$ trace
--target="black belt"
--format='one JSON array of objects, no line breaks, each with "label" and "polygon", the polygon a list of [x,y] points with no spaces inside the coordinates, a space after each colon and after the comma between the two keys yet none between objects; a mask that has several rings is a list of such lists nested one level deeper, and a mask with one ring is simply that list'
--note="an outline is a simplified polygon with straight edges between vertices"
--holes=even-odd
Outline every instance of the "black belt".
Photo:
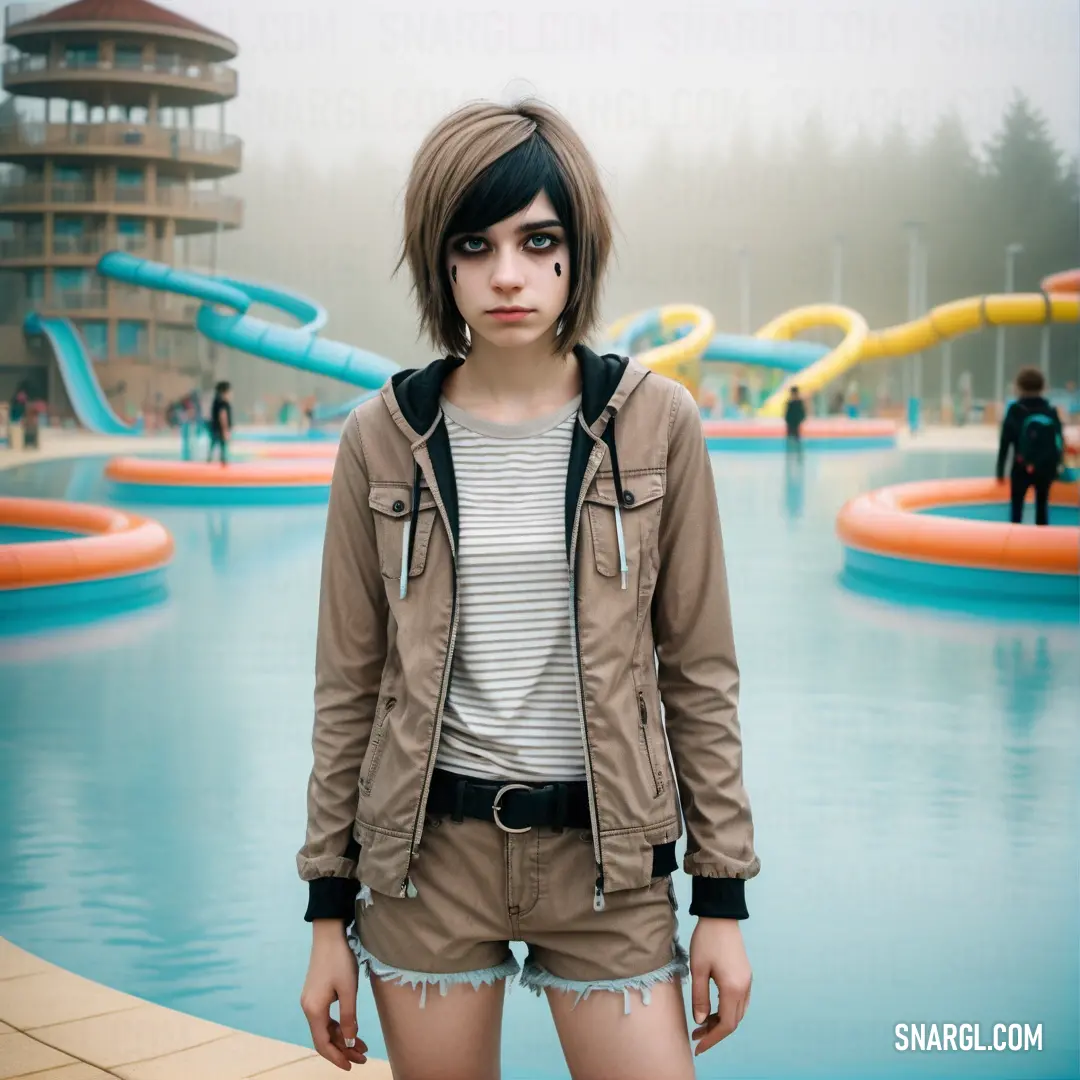
[{"label": "black belt", "polygon": [[585,781],[530,784],[511,782],[504,783],[460,776],[437,768],[433,774],[427,807],[428,813],[441,816],[447,815],[460,823],[465,817],[493,822],[505,832],[526,832],[535,827],[568,828],[591,828],[587,785]]}]

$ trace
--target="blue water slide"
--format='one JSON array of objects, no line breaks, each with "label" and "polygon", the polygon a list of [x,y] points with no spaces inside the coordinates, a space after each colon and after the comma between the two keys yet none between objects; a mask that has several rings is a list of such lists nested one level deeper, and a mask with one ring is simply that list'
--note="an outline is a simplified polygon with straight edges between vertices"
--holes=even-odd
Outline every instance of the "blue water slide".
[{"label": "blue water slide", "polygon": [[81,424],[90,431],[111,435],[130,435],[139,433],[142,424],[133,425],[122,419],[110,406],[93,369],[93,363],[80,333],[73,323],[65,318],[46,318],[32,312],[24,320],[24,330],[27,334],[45,336],[52,348],[72,406]]},{"label": "blue water slide", "polygon": [[831,351],[829,347],[814,342],[786,340],[773,340],[741,335],[717,334],[711,340],[701,358],[706,362],[717,362],[764,367],[789,373],[797,373],[812,364]]},{"label": "blue water slide", "polygon": [[[399,366],[374,353],[317,336],[327,320],[325,308],[292,291],[226,277],[213,277],[114,251],[101,256],[96,267],[100,275],[138,286],[190,296],[202,301],[195,326],[206,337],[222,345],[298,369],[343,381],[370,391],[377,390]],[[298,321],[299,327],[282,326],[247,314],[252,303],[268,305]]]},{"label": "blue water slide", "polygon": [[[702,356],[703,361],[762,367],[789,373],[801,371],[830,351],[827,346],[805,341],[775,340],[732,334],[715,334]],[[631,355],[659,343],[661,332],[660,309],[652,309],[642,313],[626,325],[610,345],[613,350],[624,355]],[[686,326],[676,331],[676,339],[688,333],[692,327]]]}]

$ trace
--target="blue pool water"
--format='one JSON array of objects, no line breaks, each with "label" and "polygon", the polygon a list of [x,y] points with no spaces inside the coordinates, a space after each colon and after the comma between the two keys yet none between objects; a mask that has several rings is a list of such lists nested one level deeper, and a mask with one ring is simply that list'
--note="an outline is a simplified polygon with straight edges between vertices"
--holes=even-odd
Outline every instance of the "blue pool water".
[{"label": "blue pool water", "polygon": [[[802,473],[767,455],[714,456],[742,669],[746,779],[753,803],[762,874],[747,889],[752,916],[743,929],[755,976],[752,1006],[736,1035],[698,1061],[700,1077],[1077,1077],[1080,883],[1077,805],[1080,636],[1075,625],[1012,614],[980,619],[894,603],[843,589],[833,519],[844,500],[867,489],[905,480],[988,474],[991,454],[884,453],[808,456]],[[79,973],[172,1007],[265,1035],[306,1043],[309,1034],[297,1004],[310,945],[293,858],[303,836],[311,718],[312,668],[323,507],[234,509],[153,508],[178,543],[166,603],[101,623],[0,641],[0,934]],[[984,1043],[994,1022],[1042,1024],[1042,1051],[1023,1053],[898,1053],[893,1047],[896,1023],[981,1023]],[[540,1080],[566,1076],[544,1002],[515,989],[508,998],[504,1077]],[[100,461],[42,463],[0,473],[0,493],[104,500]],[[384,1051],[366,986],[360,1000],[361,1032],[377,1055]],[[688,882],[678,877],[684,940],[689,942]]]},{"label": "blue pool water", "polygon": [[16,544],[68,539],[80,535],[72,532],[42,528],[0,525],[0,545],[9,544]]},{"label": "blue pool water", "polygon": [[[1005,522],[1009,521],[1007,505],[1002,503],[986,503],[928,508],[919,512],[932,516],[953,517],[994,522]],[[1076,506],[1051,505],[1048,509],[1049,524],[1051,527],[1062,526],[1075,528],[1080,522],[1080,512]],[[1024,508],[1024,524],[1034,524],[1034,505],[1030,501]]]}]

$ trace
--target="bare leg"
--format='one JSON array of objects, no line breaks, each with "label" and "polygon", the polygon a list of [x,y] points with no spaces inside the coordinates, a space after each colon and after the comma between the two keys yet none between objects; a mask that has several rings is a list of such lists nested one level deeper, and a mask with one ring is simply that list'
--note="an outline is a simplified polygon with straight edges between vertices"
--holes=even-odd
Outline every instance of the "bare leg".
[{"label": "bare leg", "polygon": [[626,1014],[623,994],[596,990],[578,1002],[576,993],[555,989],[546,991],[568,1068],[573,1080],[668,1080],[694,1080],[694,1069],[680,979],[651,987],[649,1005],[644,1004],[639,991],[633,990],[630,1014]]},{"label": "bare leg", "polygon": [[467,984],[451,985],[444,997],[435,986],[427,986],[424,1008],[420,1007],[421,989],[373,976],[371,983],[390,1062],[395,1080],[498,1080],[505,980],[475,988]]}]

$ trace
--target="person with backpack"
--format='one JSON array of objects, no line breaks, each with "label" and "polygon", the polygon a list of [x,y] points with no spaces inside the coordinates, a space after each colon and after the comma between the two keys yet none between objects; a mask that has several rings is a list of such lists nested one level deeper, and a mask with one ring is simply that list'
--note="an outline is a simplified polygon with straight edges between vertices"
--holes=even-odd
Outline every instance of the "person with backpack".
[{"label": "person with backpack", "polygon": [[1022,522],[1024,501],[1029,487],[1035,488],[1036,525],[1048,525],[1048,505],[1050,488],[1059,470],[1063,456],[1063,430],[1059,414],[1043,395],[1046,380],[1039,368],[1023,367],[1015,378],[1019,398],[1010,405],[1003,420],[996,469],[998,482],[1004,482],[1004,471],[1009,448],[1013,447],[1013,461],[1010,473],[1011,499],[1011,522],[1018,524]]}]

